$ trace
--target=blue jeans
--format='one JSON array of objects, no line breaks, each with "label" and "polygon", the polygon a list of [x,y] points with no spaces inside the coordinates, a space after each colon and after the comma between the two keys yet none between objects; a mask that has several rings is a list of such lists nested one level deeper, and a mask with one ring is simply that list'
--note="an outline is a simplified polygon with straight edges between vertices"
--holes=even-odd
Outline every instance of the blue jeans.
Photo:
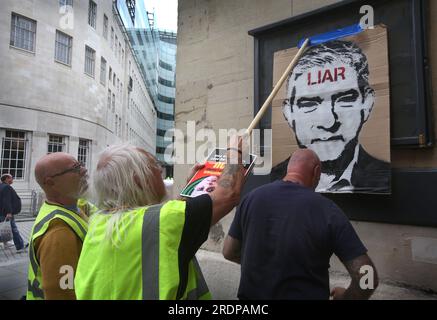
[{"label": "blue jeans", "polygon": [[[13,241],[16,248],[16,250],[20,250],[24,248],[24,242],[21,236],[20,235],[14,219],[15,218],[13,218],[9,220],[11,224],[12,231],[13,237]],[[5,216],[0,216],[0,222],[2,222],[5,220]]]}]

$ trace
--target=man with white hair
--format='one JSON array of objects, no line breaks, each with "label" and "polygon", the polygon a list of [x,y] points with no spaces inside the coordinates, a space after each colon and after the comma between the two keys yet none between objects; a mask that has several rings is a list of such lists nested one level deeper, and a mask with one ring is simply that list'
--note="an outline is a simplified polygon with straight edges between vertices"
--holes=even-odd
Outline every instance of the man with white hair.
[{"label": "man with white hair", "polygon": [[[165,194],[165,189],[156,159],[143,149],[128,145],[116,145],[106,149],[100,157],[94,176],[94,187],[97,197],[97,206],[102,210],[90,219],[89,232],[84,242],[75,280],[76,295],[78,299],[113,299],[146,300],[207,299],[211,296],[195,257],[196,252],[208,237],[209,229],[237,205],[244,179],[244,171],[241,161],[241,148],[228,148],[228,159],[238,159],[238,164],[228,164],[221,176],[214,192],[185,200],[173,200],[161,204]],[[193,171],[197,171],[203,166],[195,166]]]}]

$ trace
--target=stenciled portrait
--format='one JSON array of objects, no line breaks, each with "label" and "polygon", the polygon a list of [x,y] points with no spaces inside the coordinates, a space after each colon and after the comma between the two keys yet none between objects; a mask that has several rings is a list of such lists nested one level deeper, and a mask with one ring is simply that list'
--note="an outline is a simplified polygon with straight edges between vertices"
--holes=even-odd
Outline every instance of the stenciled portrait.
[{"label": "stenciled portrait", "polygon": [[[316,191],[338,193],[391,193],[390,148],[390,118],[389,71],[386,27],[378,26],[373,29],[366,30],[356,35],[334,40],[310,47],[305,52],[282,87],[272,104],[272,130],[273,142],[272,151],[273,161],[272,178],[277,179],[284,175],[290,154],[298,148],[307,148],[316,152],[322,162],[322,174]],[[299,48],[292,48],[276,52],[274,58],[273,83],[276,83]]]}]

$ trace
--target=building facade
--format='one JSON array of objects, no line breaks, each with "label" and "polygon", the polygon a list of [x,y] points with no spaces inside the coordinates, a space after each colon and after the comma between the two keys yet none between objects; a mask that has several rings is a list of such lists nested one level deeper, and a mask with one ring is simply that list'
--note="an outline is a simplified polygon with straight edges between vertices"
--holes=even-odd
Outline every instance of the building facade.
[{"label": "building facade", "polygon": [[[178,2],[178,42],[175,115],[177,128],[186,131],[187,121],[196,121],[196,130],[211,128],[215,130],[231,128],[247,128],[254,116],[255,93],[257,89],[256,77],[263,77],[255,72],[259,68],[255,63],[255,50],[269,50],[255,46],[257,41],[248,32],[265,26],[278,24],[283,20],[306,15],[313,11],[325,9],[330,5],[358,5],[357,15],[361,4],[379,5],[380,1],[291,0],[265,1],[234,1],[203,0]],[[357,212],[369,203],[383,203],[370,214],[388,217],[385,223],[358,219],[351,222],[366,246],[378,270],[381,279],[394,281],[403,285],[437,291],[437,228],[431,223],[409,223],[406,218],[402,224],[389,221],[406,217],[411,221],[418,216],[424,216],[423,212],[428,211],[428,217],[435,216],[429,212],[436,209],[426,203],[434,203],[430,191],[419,195],[417,189],[423,189],[420,183],[400,185],[402,174],[425,172],[424,177],[432,176],[437,166],[437,147],[424,148],[391,148],[395,189],[390,197],[370,195],[364,199],[350,195],[348,205]],[[437,1],[427,1],[429,9],[425,11],[429,18],[425,32],[428,51],[425,55],[430,64],[430,77],[433,82],[437,82],[437,19]],[[211,229],[210,239],[203,247],[210,251],[221,252],[223,238],[227,233],[234,214],[231,214]],[[190,165],[175,165],[175,191],[183,188]],[[406,199],[422,198],[415,209],[401,204],[398,194],[401,188],[409,188]],[[334,256],[331,261],[331,271],[346,272],[340,261]],[[434,96],[430,105],[435,114],[431,121],[436,122],[437,94],[435,85],[432,89]],[[398,5],[420,2],[416,1],[383,1],[387,4],[394,3]],[[214,277],[220,278],[227,266],[221,265]],[[394,73],[406,61],[391,64]],[[406,22],[398,17],[392,19],[402,27]],[[311,34],[315,31],[311,28],[301,35]],[[262,91],[265,100],[271,90]],[[259,36],[266,40],[268,31]],[[260,61],[271,66],[273,61]],[[407,117],[411,117],[411,113],[402,112]],[[384,10],[384,14],[390,14],[390,10]],[[278,25],[277,33],[283,32]],[[258,108],[264,101],[259,99]],[[231,289],[236,291],[237,282]],[[341,208],[345,202],[338,202]],[[303,23],[304,27],[312,25]]]},{"label": "building facade", "polygon": [[170,133],[168,138],[165,138],[167,130],[174,128],[175,77],[176,67],[176,42],[177,36],[175,32],[167,31],[158,29],[154,12],[147,11],[144,1],[119,1],[118,6],[122,19],[127,28],[127,32],[132,47],[136,55],[137,60],[146,82],[146,86],[157,110],[156,153],[157,158],[162,164],[165,169],[165,176],[169,177],[173,177],[173,167],[172,163],[168,163],[165,158],[165,152],[171,156],[173,152],[172,145],[172,136]]},{"label": "building facade", "polygon": [[116,3],[110,0],[101,1],[85,0],[28,0],[20,1],[8,0],[2,2],[2,10],[0,14],[0,83],[0,103],[1,173],[10,172],[15,178],[15,188],[19,190],[33,190],[39,188],[33,174],[35,164],[40,157],[51,152],[61,151],[70,153],[84,163],[91,173],[95,166],[98,153],[111,144],[128,141],[154,154],[156,149],[156,110],[147,90],[144,78],[130,46]]},{"label": "building facade", "polygon": [[139,61],[140,68],[146,80],[148,89],[157,109],[157,127],[156,154],[158,159],[166,167],[166,176],[173,177],[173,167],[171,163],[167,163],[165,157],[165,152],[172,156],[172,134],[165,138],[167,130],[174,128],[175,79],[176,65],[176,33],[167,31],[156,30],[149,22],[145,28],[134,28],[128,29],[129,38]]}]

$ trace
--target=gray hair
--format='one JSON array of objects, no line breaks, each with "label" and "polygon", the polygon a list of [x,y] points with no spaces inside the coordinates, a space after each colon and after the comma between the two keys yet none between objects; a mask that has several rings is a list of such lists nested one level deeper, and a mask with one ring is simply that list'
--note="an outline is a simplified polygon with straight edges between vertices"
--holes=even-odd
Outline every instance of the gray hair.
[{"label": "gray hair", "polygon": [[[126,214],[130,214],[134,208],[160,203],[162,196],[156,188],[158,182],[154,170],[157,170],[157,163],[153,156],[147,152],[134,146],[127,144],[109,146],[100,156],[99,162],[93,176],[93,185],[98,207],[101,211],[106,212],[111,214],[106,232],[107,238],[110,238],[115,246],[121,240],[119,231],[121,226],[122,217]],[[104,218],[99,214],[92,218]],[[125,220],[129,223],[133,219],[133,215],[130,219]],[[116,232],[116,237],[114,240],[113,233],[114,229]]]},{"label": "gray hair", "polygon": [[[334,40],[318,45],[309,48],[304,54],[297,64],[294,70],[287,79],[287,93],[286,97],[293,99],[294,93],[291,84],[299,78],[303,73],[303,72],[316,66],[321,67],[328,63],[339,61],[354,68],[357,73],[358,86],[361,93],[363,101],[367,92],[372,90],[369,84],[369,70],[367,58],[361,49],[355,43],[348,41]],[[294,101],[290,101],[290,105],[293,105]]]}]

